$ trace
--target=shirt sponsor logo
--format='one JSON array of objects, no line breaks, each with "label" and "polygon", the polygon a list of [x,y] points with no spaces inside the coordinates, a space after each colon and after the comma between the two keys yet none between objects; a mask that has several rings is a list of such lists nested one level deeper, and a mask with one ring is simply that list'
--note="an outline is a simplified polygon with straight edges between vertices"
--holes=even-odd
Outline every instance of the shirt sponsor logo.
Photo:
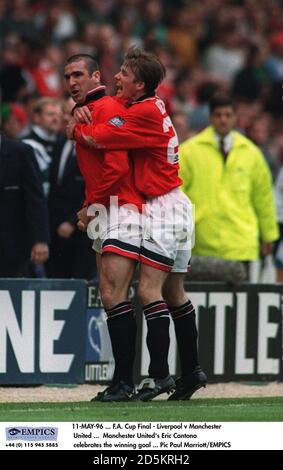
[{"label": "shirt sponsor logo", "polygon": [[117,127],[121,127],[125,122],[126,121],[119,116],[116,116],[112,118],[109,120],[109,124],[110,123]]}]

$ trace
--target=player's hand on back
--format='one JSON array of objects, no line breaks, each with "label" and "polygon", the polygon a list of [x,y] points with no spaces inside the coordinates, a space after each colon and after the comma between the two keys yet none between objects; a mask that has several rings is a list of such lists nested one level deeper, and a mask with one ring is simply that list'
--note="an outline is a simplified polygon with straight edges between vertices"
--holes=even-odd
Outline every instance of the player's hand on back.
[{"label": "player's hand on back", "polygon": [[86,106],[82,106],[74,109],[73,116],[76,123],[80,123],[89,124],[92,122],[92,116],[90,111],[88,107]]},{"label": "player's hand on back", "polygon": [[90,220],[90,217],[87,215],[88,207],[84,207],[79,211],[77,212],[78,222],[77,221],[77,226],[80,231],[86,231],[87,229],[88,224]]},{"label": "player's hand on back", "polygon": [[74,119],[71,119],[67,125],[66,128],[66,135],[68,139],[72,140],[73,138],[73,134],[76,123]]}]

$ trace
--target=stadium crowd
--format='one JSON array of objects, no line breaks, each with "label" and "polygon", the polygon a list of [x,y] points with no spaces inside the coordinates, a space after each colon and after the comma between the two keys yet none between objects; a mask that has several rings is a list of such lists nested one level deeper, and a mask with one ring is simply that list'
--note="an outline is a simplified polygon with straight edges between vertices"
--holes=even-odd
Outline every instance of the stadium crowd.
[{"label": "stadium crowd", "polygon": [[[275,180],[283,163],[283,108],[282,93],[283,71],[283,4],[278,0],[173,0],[82,0],[78,3],[72,0],[41,1],[37,0],[1,0],[0,5],[0,79],[2,98],[1,113],[2,129],[9,138],[33,139],[31,133],[41,128],[35,141],[45,148],[37,158],[43,160],[45,191],[49,204],[58,204],[54,195],[58,189],[58,178],[61,182],[65,164],[58,169],[58,165],[66,148],[66,141],[62,134],[63,109],[68,103],[63,81],[63,68],[67,58],[74,54],[83,53],[91,54],[99,61],[103,81],[110,93],[115,93],[114,76],[118,71],[124,55],[130,46],[137,45],[155,53],[162,60],[167,70],[166,78],[159,87],[158,94],[165,102],[181,142],[209,126],[209,101],[215,93],[230,94],[236,104],[237,130],[251,139],[262,151]],[[57,235],[51,234],[54,252],[58,247],[57,233],[66,240],[73,236],[77,245],[74,219],[75,203],[72,214],[63,214],[54,229]],[[53,107],[52,114],[46,117],[46,106]],[[79,176],[74,169],[73,178],[78,183]],[[42,109],[42,98],[52,98],[45,103]],[[66,250],[66,259],[70,258]]]}]

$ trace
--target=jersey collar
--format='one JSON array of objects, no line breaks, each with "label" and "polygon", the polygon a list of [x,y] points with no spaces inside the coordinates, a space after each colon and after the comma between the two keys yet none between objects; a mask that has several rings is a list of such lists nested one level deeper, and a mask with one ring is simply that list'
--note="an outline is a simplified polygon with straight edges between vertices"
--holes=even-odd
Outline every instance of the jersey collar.
[{"label": "jersey collar", "polygon": [[105,96],[106,94],[105,90],[106,88],[105,86],[101,85],[91,90],[87,93],[84,105],[97,100]]},{"label": "jersey collar", "polygon": [[129,107],[134,104],[145,101],[146,100],[153,98],[156,96],[155,92],[151,92],[143,95],[134,101],[130,101],[126,102],[126,107]]}]

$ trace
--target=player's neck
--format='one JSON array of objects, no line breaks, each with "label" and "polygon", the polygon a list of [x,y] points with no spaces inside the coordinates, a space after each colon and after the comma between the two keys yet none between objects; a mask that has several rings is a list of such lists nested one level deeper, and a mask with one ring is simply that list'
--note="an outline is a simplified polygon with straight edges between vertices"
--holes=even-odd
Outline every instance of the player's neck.
[{"label": "player's neck", "polygon": [[145,91],[144,90],[142,91],[137,91],[132,97],[131,95],[130,101],[135,102],[133,101],[138,101],[141,97],[145,95]]}]

